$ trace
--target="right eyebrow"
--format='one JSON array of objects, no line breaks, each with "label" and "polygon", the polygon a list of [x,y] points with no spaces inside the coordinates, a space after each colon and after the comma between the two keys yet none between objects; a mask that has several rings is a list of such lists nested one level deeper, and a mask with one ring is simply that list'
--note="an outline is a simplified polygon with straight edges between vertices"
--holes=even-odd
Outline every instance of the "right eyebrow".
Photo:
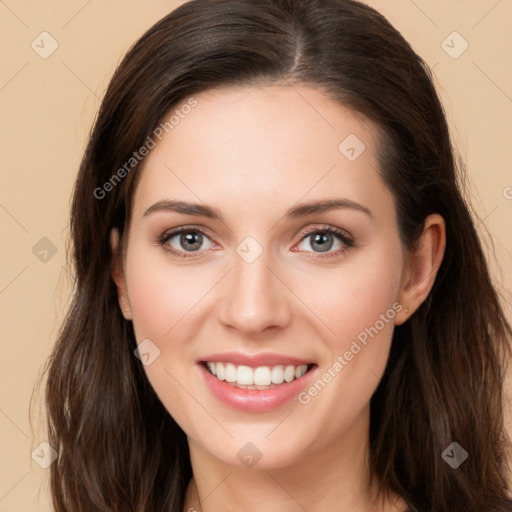
[{"label": "right eyebrow", "polygon": [[185,214],[197,216],[201,216],[222,221],[224,222],[223,216],[217,208],[216,208],[201,204],[167,199],[164,199],[156,202],[152,205],[144,212],[143,216],[147,216],[154,212],[163,211],[172,211]]}]

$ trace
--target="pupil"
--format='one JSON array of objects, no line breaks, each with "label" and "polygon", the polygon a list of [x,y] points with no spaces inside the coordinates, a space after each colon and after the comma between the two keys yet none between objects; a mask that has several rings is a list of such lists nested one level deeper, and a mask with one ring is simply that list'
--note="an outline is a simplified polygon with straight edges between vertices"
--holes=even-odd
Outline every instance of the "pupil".
[{"label": "pupil", "polygon": [[332,236],[330,234],[326,233],[317,233],[314,237],[313,244],[320,244],[319,247],[319,252],[324,252],[330,250],[333,244]]}]

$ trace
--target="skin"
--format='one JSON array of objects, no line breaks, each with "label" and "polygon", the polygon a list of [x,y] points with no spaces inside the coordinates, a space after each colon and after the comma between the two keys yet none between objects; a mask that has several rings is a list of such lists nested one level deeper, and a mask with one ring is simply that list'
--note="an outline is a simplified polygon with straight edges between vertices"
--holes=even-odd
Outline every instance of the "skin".
[{"label": "skin", "polygon": [[[126,319],[132,320],[138,344],[148,337],[160,350],[160,356],[144,369],[160,400],[188,436],[194,478],[190,483],[184,510],[219,511],[314,512],[328,510],[363,512],[404,510],[404,503],[392,495],[378,501],[366,477],[369,427],[369,402],[386,367],[394,325],[403,324],[426,298],[434,282],[445,248],[445,224],[437,213],[428,217],[417,250],[408,252],[400,241],[393,197],[379,175],[376,156],[377,130],[371,122],[307,86],[274,85],[266,87],[207,91],[196,96],[198,104],[147,156],[134,199],[126,252],[114,261],[113,276],[118,288],[120,306]],[[358,334],[374,324],[395,303],[401,309],[307,405],[293,400],[273,411],[253,413],[233,409],[216,400],[202,380],[195,362],[209,353],[235,351],[250,354],[270,352],[295,356],[317,363],[319,376],[347,351]],[[327,198],[347,198],[371,209],[372,217],[352,208],[337,209],[292,220],[284,218],[285,210],[297,204]],[[207,204],[220,210],[225,222],[168,211],[142,215],[153,203],[166,198]],[[180,244],[179,234],[166,244],[193,256],[189,258],[176,258],[155,242],[163,232],[182,226],[201,228],[207,233],[199,252]],[[345,245],[335,238],[327,257],[303,231],[328,225],[342,229],[353,236],[355,245],[336,255]],[[356,134],[367,148],[355,161],[349,161],[337,148],[348,134]],[[249,235],[264,249],[261,255],[249,265],[235,249]],[[253,443],[263,456],[253,468],[243,466],[236,454],[247,442]],[[113,255],[120,240],[115,228],[110,235]]]}]

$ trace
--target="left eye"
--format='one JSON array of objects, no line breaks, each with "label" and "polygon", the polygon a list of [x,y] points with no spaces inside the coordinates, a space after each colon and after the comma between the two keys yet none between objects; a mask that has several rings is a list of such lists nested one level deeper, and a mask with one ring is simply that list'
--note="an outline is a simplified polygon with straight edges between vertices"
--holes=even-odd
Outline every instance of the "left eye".
[{"label": "left eye", "polygon": [[302,243],[309,239],[309,246],[314,250],[310,251],[306,250],[306,252],[313,252],[324,253],[330,251],[335,243],[337,241],[340,246],[336,252],[341,252],[348,247],[353,246],[353,240],[350,238],[340,230],[334,229],[329,227],[329,228],[316,229],[305,234],[300,242]]}]

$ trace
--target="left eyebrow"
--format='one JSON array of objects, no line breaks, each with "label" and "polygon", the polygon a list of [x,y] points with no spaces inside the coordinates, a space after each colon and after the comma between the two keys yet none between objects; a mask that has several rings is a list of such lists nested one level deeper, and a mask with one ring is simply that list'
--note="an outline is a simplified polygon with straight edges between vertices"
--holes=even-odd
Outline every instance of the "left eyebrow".
[{"label": "left eyebrow", "polygon": [[[362,212],[373,219],[373,215],[370,209],[354,201],[344,198],[337,199],[328,199],[306,203],[291,208],[285,213],[285,217],[289,219],[294,219],[304,217],[337,209],[351,209]],[[144,212],[143,216],[147,216],[153,212],[162,211],[169,211],[196,216],[201,216],[225,222],[221,213],[217,208],[197,203],[165,199],[155,203]]]},{"label": "left eyebrow", "polygon": [[328,199],[302,204],[289,209],[284,216],[287,218],[294,219],[328,211],[336,209],[353,209],[364,213],[373,219],[373,214],[370,209],[354,201],[344,198],[338,199]]}]

